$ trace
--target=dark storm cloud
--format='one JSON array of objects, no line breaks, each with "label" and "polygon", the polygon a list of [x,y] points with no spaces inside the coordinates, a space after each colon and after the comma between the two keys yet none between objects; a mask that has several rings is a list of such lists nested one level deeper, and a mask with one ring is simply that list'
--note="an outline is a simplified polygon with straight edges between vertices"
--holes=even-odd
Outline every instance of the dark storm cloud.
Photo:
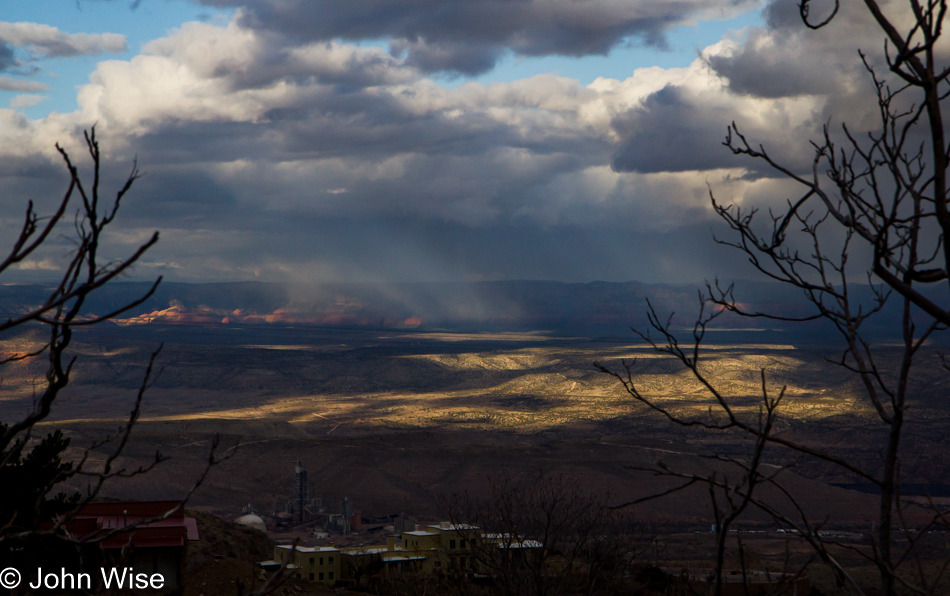
[{"label": "dark storm cloud", "polygon": [[396,56],[405,57],[406,63],[427,72],[452,71],[468,75],[474,75],[490,70],[503,52],[495,46],[465,42],[427,42],[421,39],[395,39],[390,44],[391,52]]},{"label": "dark storm cloud", "polygon": [[[361,89],[342,91],[338,85],[314,85],[292,105],[266,110],[258,122],[190,122],[172,118],[152,126],[137,142],[138,151],[153,164],[199,163],[206,156],[210,164],[242,160],[276,163],[292,160],[342,158],[364,163],[404,155],[408,164],[419,164],[425,159],[442,160],[451,158],[492,160],[492,156],[523,150],[529,155],[562,155],[567,162],[557,166],[561,171],[602,163],[611,148],[609,142],[585,130],[552,127],[523,118],[514,123],[494,118],[486,109],[471,109],[459,113],[456,103],[447,102],[447,106],[421,110],[411,101],[416,94],[410,90],[394,95]],[[438,166],[434,172],[423,172],[421,182],[440,172]],[[481,171],[478,176],[490,183],[490,179]],[[504,166],[507,158],[502,156],[498,161]],[[510,167],[520,167],[516,161]]]},{"label": "dark storm cloud", "polygon": [[164,168],[140,179],[135,184],[135,193],[131,195],[124,209],[123,218],[136,220],[145,226],[150,221],[162,220],[166,225],[181,228],[196,226],[206,226],[208,221],[219,217],[235,207],[232,191],[213,180],[207,173],[198,168],[182,164],[176,167]]},{"label": "dark storm cloud", "polygon": [[852,79],[852,73],[857,68],[852,65],[847,73],[827,59],[820,69],[809,61],[805,61],[803,48],[789,48],[787,43],[777,48],[771,45],[773,37],[762,31],[751,32],[748,40],[737,53],[730,56],[710,56],[707,62],[717,73],[727,79],[730,89],[737,93],[766,98],[776,98],[835,93],[840,91],[844,83]]},{"label": "dark storm cloud", "polygon": [[[730,89],[737,93],[766,98],[792,97],[806,95],[841,96],[851,94],[867,75],[858,57],[858,49],[862,49],[874,63],[883,45],[882,35],[863,6],[843,2],[839,15],[829,24],[817,32],[804,27],[796,2],[773,0],[764,11],[767,26],[750,30],[740,46],[730,53],[708,56],[706,60],[710,67],[727,81]],[[815,2],[811,9],[815,19],[822,18],[831,7],[831,2]]]},{"label": "dark storm cloud", "polygon": [[268,116],[276,130],[280,130],[281,150],[288,153],[316,157],[341,156],[360,156],[363,160],[403,154],[443,156],[473,156],[490,154],[500,149],[526,149],[536,154],[569,153],[576,156],[577,163],[591,163],[585,156],[607,151],[609,146],[606,141],[575,131],[527,127],[523,128],[501,121],[482,111],[474,110],[456,115],[449,110],[433,110],[418,114],[390,97],[352,93],[344,95],[328,95],[316,105],[269,112]]},{"label": "dark storm cloud", "polygon": [[625,140],[612,158],[612,167],[618,171],[651,172],[669,172],[734,167],[736,163],[732,155],[720,145],[725,135],[724,117],[729,116],[720,112],[713,114],[690,101],[677,86],[669,85],[645,99],[641,107],[618,116],[614,121],[614,128]]},{"label": "dark storm cloud", "polygon": [[[322,281],[329,279],[384,282],[498,279],[556,279],[564,281],[626,281],[634,279],[646,281],[701,280],[712,271],[724,271],[723,263],[734,259],[735,253],[712,242],[713,225],[706,223],[682,226],[673,233],[644,232],[635,234],[621,225],[601,228],[595,232],[575,226],[538,227],[527,223],[487,227],[473,227],[453,222],[400,218],[351,218],[336,216],[271,219],[264,214],[258,227],[228,234],[215,229],[188,229],[162,228],[162,241],[148,256],[153,262],[187,264],[188,268],[170,272],[175,278],[192,281],[216,281],[253,278],[257,271],[271,279]],[[147,278],[150,270],[144,268],[136,273]],[[744,271],[740,262],[731,271]],[[273,224],[279,232],[266,228]]]},{"label": "dark storm cloud", "polygon": [[[149,44],[132,60],[102,62],[79,93],[76,114],[52,115],[4,145],[17,148],[34,127],[43,144],[29,144],[38,156],[71,131],[96,122],[118,182],[135,154],[147,175],[136,186],[123,213],[123,243],[132,248],[157,227],[163,236],[142,271],[165,271],[173,279],[398,280],[545,278],[580,281],[592,279],[699,279],[711,264],[709,186],[726,202],[778,202],[795,193],[720,146],[727,124],[735,119],[755,142],[781,139],[780,157],[810,161],[807,139],[824,108],[816,96],[773,99],[736,91],[708,58],[741,56],[742,44],[713,47],[688,68],[642,69],[624,81],[600,79],[587,87],[572,79],[548,75],[496,84],[469,83],[449,88],[426,76],[418,59],[424,49],[458,66],[451,40],[440,42],[418,36],[400,51],[395,37],[392,51],[331,41],[300,42],[274,29],[248,28],[239,16],[226,26],[192,22]],[[492,51],[503,46],[460,36],[457,49],[477,43]]]},{"label": "dark storm cloud", "polygon": [[[292,217],[310,213],[369,216],[411,214],[422,219],[435,218],[481,225],[512,219],[528,205],[544,203],[548,181],[604,162],[610,148],[604,141],[555,139],[548,145],[540,138],[533,142],[544,154],[522,147],[522,138],[499,124],[482,128],[441,122],[439,117],[375,126],[352,120],[348,126],[321,126],[321,121],[304,118],[273,122],[266,130],[244,124],[199,124],[155,129],[136,145],[143,163],[153,164],[147,180],[150,197],[143,205],[142,220],[157,216],[206,222],[224,211],[245,221],[230,224],[248,228],[260,224],[260,208]],[[217,163],[239,160],[247,165],[233,173],[220,174],[216,183],[183,181],[176,165],[214,154]],[[288,162],[302,164],[290,174],[280,166]],[[227,194],[237,192],[240,204],[234,204]],[[189,213],[193,199],[201,212]],[[584,193],[585,189],[577,188],[571,192]]]},{"label": "dark storm cloud", "polygon": [[488,71],[506,49],[523,56],[564,55],[570,56],[603,55],[630,37],[652,45],[663,45],[665,29],[704,12],[724,14],[755,6],[752,1],[720,0],[678,0],[663,2],[648,0],[476,0],[371,0],[356,2],[344,0],[198,0],[207,5],[242,7],[241,23],[252,28],[281,32],[301,41],[387,39],[392,40],[395,53],[405,52],[409,63],[428,71],[452,70],[469,74]]},{"label": "dark storm cloud", "polygon": [[[268,209],[283,213],[406,213],[478,224],[544,212],[543,220],[558,220],[557,210],[537,206],[542,189],[554,178],[606,163],[612,143],[588,124],[577,122],[577,109],[598,96],[571,80],[548,76],[494,86],[472,85],[446,90],[379,49],[318,43],[286,49],[276,44],[272,35],[252,32],[232,24],[228,29],[194,24],[148,46],[149,55],[133,61],[103,63],[82,95],[92,98],[96,121],[124,128],[128,123],[147,122],[147,130],[136,133],[135,146],[142,163],[158,166],[192,163],[208,169],[222,188],[232,188],[240,208],[270,197]],[[587,192],[572,185],[573,193]]]},{"label": "dark storm cloud", "polygon": [[785,166],[797,171],[808,171],[813,153],[806,139],[820,134],[822,122],[812,117],[794,124],[788,108],[778,105],[753,104],[744,107],[737,101],[726,102],[714,101],[713,93],[705,94],[671,84],[645,98],[639,106],[615,117],[612,125],[623,141],[612,157],[611,165],[615,171],[644,173],[697,171],[725,168],[746,168],[748,177],[776,175],[765,162],[736,156],[724,144],[730,123],[735,122],[754,146],[765,142],[771,155]]},{"label": "dark storm cloud", "polygon": [[[621,140],[611,162],[616,171],[645,172],[671,172],[733,167],[742,162],[750,177],[778,175],[762,161],[736,159],[722,144],[728,126],[734,121],[754,148],[762,143],[773,158],[784,166],[801,173],[809,173],[814,152],[808,141],[822,137],[822,127],[829,124],[833,140],[847,144],[839,124],[844,123],[859,137],[880,127],[872,81],[857,54],[860,47],[884,77],[887,67],[882,65],[883,36],[863,7],[856,3],[842,3],[840,15],[826,27],[814,32],[803,26],[796,3],[773,0],[766,9],[766,26],[746,29],[744,36],[724,40],[702,51],[700,59],[707,72],[694,71],[691,77],[673,80],[614,117],[613,126]],[[815,1],[812,11],[818,17],[833,4]]]},{"label": "dark storm cloud", "polygon": [[[99,122],[103,134],[130,141],[124,155],[137,154],[147,173],[125,215],[135,230],[163,229],[163,242],[152,259],[177,279],[418,279],[526,277],[584,278],[584,261],[598,260],[597,276],[619,280],[642,275],[624,255],[608,259],[609,243],[600,240],[633,234],[654,237],[708,220],[707,174],[664,174],[675,169],[656,164],[644,174],[611,172],[609,165],[617,144],[611,135],[662,134],[661,129],[642,129],[625,107],[641,96],[637,86],[595,90],[573,80],[547,75],[490,86],[472,83],[449,90],[424,77],[416,67],[375,47],[361,48],[336,42],[289,45],[273,32],[253,31],[232,22],[227,28],[193,23],[145,47],[146,53],[129,62],[103,62],[79,97],[89,120]],[[642,102],[640,113],[680,107],[679,120],[696,98],[672,88]],[[687,269],[674,260],[663,262],[664,275]]]}]

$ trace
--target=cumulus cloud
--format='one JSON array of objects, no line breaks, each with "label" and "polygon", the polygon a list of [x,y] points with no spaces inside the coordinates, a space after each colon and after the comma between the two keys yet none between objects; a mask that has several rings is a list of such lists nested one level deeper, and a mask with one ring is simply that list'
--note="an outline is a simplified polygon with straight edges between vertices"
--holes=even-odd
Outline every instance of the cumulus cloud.
[{"label": "cumulus cloud", "polygon": [[[736,167],[737,158],[722,145],[730,122],[736,122],[751,140],[782,139],[772,150],[776,158],[794,168],[809,167],[812,151],[807,140],[819,135],[823,121],[820,115],[825,103],[825,97],[802,96],[763,98],[736,93],[707,63],[732,45],[723,42],[705,50],[701,58],[685,69],[655,69],[639,72],[625,82],[609,81],[594,83],[609,94],[639,98],[629,108],[618,112],[612,117],[612,126],[620,143],[612,157],[612,166],[619,171],[652,172],[671,172]],[[762,164],[744,162],[744,167],[755,168]]]},{"label": "cumulus cloud", "polygon": [[[42,59],[122,52],[128,49],[124,35],[108,33],[100,34],[77,33],[69,34],[49,25],[27,22],[0,22],[0,71],[22,76],[36,75],[40,70],[36,63]],[[0,76],[0,91],[38,92],[48,90],[48,85],[33,80],[19,79],[8,76]],[[20,103],[30,99],[14,99],[11,107],[26,107]]]},{"label": "cumulus cloud", "polygon": [[822,95],[838,92],[845,85],[853,84],[855,75],[860,76],[852,55],[848,61],[835,52],[827,52],[822,65],[816,68],[814,61],[806,59],[810,48],[814,48],[815,38],[807,39],[802,35],[783,36],[767,30],[756,29],[749,32],[748,38],[744,44],[729,44],[729,51],[708,56],[707,62],[712,69],[727,81],[730,89],[738,93],[765,98],[794,97],[804,95]]},{"label": "cumulus cloud", "polygon": [[[704,49],[701,54],[702,72],[694,72],[689,81],[674,81],[616,120],[626,141],[614,157],[614,166],[622,170],[649,170],[671,160],[646,151],[643,142],[662,137],[661,130],[670,131],[671,141],[658,151],[672,158],[676,145],[685,162],[700,168],[720,165],[709,139],[722,140],[723,134],[712,135],[713,128],[724,132],[724,125],[734,120],[755,147],[761,142],[779,162],[798,172],[810,171],[813,152],[807,141],[822,137],[822,127],[828,124],[832,139],[847,146],[841,127],[844,122],[857,139],[881,127],[873,80],[858,53],[862,51],[869,66],[885,81],[891,78],[884,56],[884,36],[863,4],[842,2],[839,14],[829,25],[815,32],[803,26],[797,4],[774,0],[765,9],[766,26],[749,28],[741,34]],[[900,30],[911,30],[913,15],[901,1],[881,2],[884,11]],[[894,98],[893,109],[907,109],[916,99],[907,94]],[[821,18],[832,8],[832,1],[811,4],[812,13]],[[910,131],[910,145],[926,141],[921,126]],[[935,51],[950,60],[950,40],[942,40]],[[760,175],[775,175],[757,164]],[[893,90],[901,86],[897,80],[891,80]]]},{"label": "cumulus cloud", "polygon": [[[850,3],[843,3],[838,16],[827,26],[817,31],[804,28],[796,4],[772,1],[765,10],[766,27],[750,29],[742,43],[732,43],[716,54],[707,56],[707,61],[714,71],[724,78],[731,90],[737,93],[765,98],[791,97],[804,95],[849,96],[857,91],[866,93],[867,74],[857,54],[862,49],[880,68],[884,38],[865,7]],[[813,10],[817,15],[822,12],[817,6]]]},{"label": "cumulus cloud", "polygon": [[671,2],[648,0],[527,0],[521,1],[471,0],[447,2],[440,0],[372,0],[357,2],[345,0],[199,0],[206,5],[238,7],[241,24],[254,29],[280,32],[300,41],[354,40],[387,38],[393,41],[393,51],[406,54],[409,63],[428,71],[452,70],[470,74],[489,70],[500,55],[509,50],[521,56],[607,54],[612,48],[633,38],[652,45],[664,45],[664,33],[670,26],[701,18],[725,18],[758,6],[758,0],[678,0]]},{"label": "cumulus cloud", "polygon": [[86,33],[66,33],[53,26],[28,22],[0,22],[0,42],[9,47],[21,48],[29,52],[32,56],[45,58],[58,57],[68,57],[84,55],[98,55],[104,53],[118,53],[127,50],[126,38],[122,35],[113,33],[92,34]]},{"label": "cumulus cloud", "polygon": [[[151,257],[177,279],[489,279],[505,277],[672,280],[700,277],[723,259],[711,246],[709,188],[726,202],[777,203],[797,192],[791,184],[720,146],[728,124],[735,120],[754,142],[774,140],[774,155],[798,169],[810,166],[809,141],[833,113],[848,107],[860,122],[866,111],[853,62],[826,60],[830,74],[799,84],[783,83],[784,53],[810,40],[774,8],[767,26],[710,46],[688,68],[639,68],[627,80],[599,79],[587,85],[551,74],[498,84],[467,83],[448,89],[426,74],[457,63],[448,36],[443,40],[391,30],[395,51],[300,35],[266,24],[264,7],[276,14],[295,3],[256,3],[225,26],[192,22],[147,45],[132,60],[102,62],[78,95],[79,111],[30,122],[12,110],[0,110],[0,165],[4,190],[51,178],[48,170],[58,168],[52,142],[72,139],[81,128],[96,123],[117,183],[135,154],[149,175],[138,181],[124,212],[130,233],[119,244],[128,248],[152,229],[161,228],[164,238]],[[526,52],[542,43],[516,27],[507,32],[457,38],[458,43]],[[313,17],[315,5],[339,18],[347,6],[324,2],[297,6],[302,23]],[[604,1],[591,8],[650,11],[661,8]],[[742,65],[756,62],[758,76],[742,78]],[[448,3],[447,20],[466,3]],[[442,66],[420,63],[424,51]],[[701,5],[685,3],[683,15]],[[541,10],[532,1],[520,8]]]}]

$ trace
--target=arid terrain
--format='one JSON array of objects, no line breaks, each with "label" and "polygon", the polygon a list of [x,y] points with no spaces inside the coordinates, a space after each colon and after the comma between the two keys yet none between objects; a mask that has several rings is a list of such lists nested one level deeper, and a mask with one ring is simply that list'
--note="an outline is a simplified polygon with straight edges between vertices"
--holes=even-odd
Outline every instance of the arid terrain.
[{"label": "arid terrain", "polygon": [[[293,465],[299,458],[310,472],[312,493],[333,504],[348,495],[367,516],[402,512],[437,518],[440,497],[464,490],[478,495],[490,475],[543,470],[575,478],[619,503],[660,490],[669,484],[638,469],[662,462],[686,470],[712,465],[698,456],[714,452],[741,457],[751,448],[743,436],[675,427],[628,396],[614,379],[593,369],[594,360],[619,370],[622,361],[635,361],[634,374],[643,391],[680,411],[706,415],[710,398],[680,365],[637,342],[527,333],[489,334],[371,330],[354,328],[149,326],[141,329],[115,328],[78,335],[74,379],[43,428],[67,428],[74,454],[121,425],[132,406],[150,352],[164,341],[159,373],[146,393],[145,405],[121,464],[130,469],[149,462],[157,450],[170,458],[149,474],[107,487],[111,497],[174,498],[186,492],[206,462],[214,434],[221,435],[221,448],[240,445],[230,458],[216,467],[192,499],[192,505],[226,515],[249,503],[266,511],[288,499]],[[771,389],[788,386],[779,432],[840,453],[874,470],[882,435],[856,381],[824,358],[836,355],[829,347],[747,343],[707,345],[704,371],[751,416],[757,411],[763,368]],[[938,498],[946,493],[950,459],[946,457],[950,415],[943,405],[947,378],[934,351],[922,353],[903,466],[909,487],[924,487]],[[830,467],[801,461],[784,473],[785,483],[810,513],[846,526],[872,520],[875,503],[867,494],[834,485],[851,485],[855,480]],[[651,521],[709,528],[709,498],[699,489],[637,507]],[[9,420],[30,407],[33,383],[42,372],[42,363],[8,365],[0,392],[0,419]],[[6,340],[0,347],[6,353],[21,352],[41,341],[36,331]],[[768,457],[771,465],[794,463],[790,455],[774,449]],[[97,449],[92,458],[102,457],[107,446]]]}]

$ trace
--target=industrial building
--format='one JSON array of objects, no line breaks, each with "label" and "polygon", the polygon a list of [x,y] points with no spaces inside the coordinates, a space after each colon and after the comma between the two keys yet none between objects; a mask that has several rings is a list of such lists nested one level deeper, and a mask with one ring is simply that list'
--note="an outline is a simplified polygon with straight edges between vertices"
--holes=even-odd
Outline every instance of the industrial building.
[{"label": "industrial building", "polygon": [[339,512],[333,512],[324,507],[324,498],[311,496],[309,475],[301,460],[297,460],[293,468],[290,498],[286,500],[280,499],[274,502],[272,510],[265,511],[259,510],[249,504],[245,507],[240,518],[234,521],[257,528],[284,531],[305,528],[312,530],[345,535],[362,530],[362,515],[350,498],[342,497]]},{"label": "industrial building", "polygon": [[293,517],[295,524],[299,525],[307,521],[307,515],[306,508],[309,503],[309,487],[308,472],[303,467],[302,461],[298,460],[293,475],[292,510]]}]

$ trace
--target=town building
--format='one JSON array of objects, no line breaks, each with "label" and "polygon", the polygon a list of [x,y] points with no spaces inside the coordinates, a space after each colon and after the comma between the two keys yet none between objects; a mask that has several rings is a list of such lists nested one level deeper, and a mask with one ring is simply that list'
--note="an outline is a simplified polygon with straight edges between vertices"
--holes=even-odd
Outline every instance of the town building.
[{"label": "town building", "polygon": [[542,545],[536,541],[512,538],[508,535],[484,534],[478,526],[443,522],[423,529],[412,529],[388,536],[386,545],[363,546],[339,548],[333,547],[308,547],[281,545],[275,547],[274,560],[261,563],[264,568],[279,568],[282,564],[291,577],[332,585],[336,583],[357,584],[364,577],[377,574],[389,579],[406,576],[429,577],[476,574],[483,571],[479,557],[489,552],[499,556],[509,556],[515,549],[521,552],[540,550]]},{"label": "town building", "polygon": [[340,550],[334,547],[309,547],[289,545],[276,545],[274,549],[274,560],[262,564],[265,568],[269,566],[284,566],[291,577],[324,584],[332,586],[343,579],[341,573],[342,566]]},{"label": "town building", "polygon": [[196,519],[185,517],[183,503],[176,501],[159,501],[137,502],[123,501],[119,502],[95,502],[84,505],[77,513],[68,526],[73,534],[97,545],[105,562],[133,568],[135,573],[160,574],[164,577],[164,587],[180,586],[183,580],[188,542],[199,539]]}]

